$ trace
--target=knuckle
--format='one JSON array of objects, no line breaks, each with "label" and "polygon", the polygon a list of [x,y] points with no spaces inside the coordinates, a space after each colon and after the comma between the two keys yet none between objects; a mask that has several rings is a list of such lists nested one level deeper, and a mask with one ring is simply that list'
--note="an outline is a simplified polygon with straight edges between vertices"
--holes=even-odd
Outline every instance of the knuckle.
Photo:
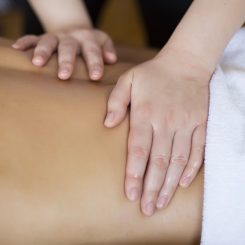
[{"label": "knuckle", "polygon": [[89,39],[94,37],[93,31],[92,31],[89,29],[85,29],[81,30],[81,35],[82,33],[83,37]]},{"label": "knuckle", "polygon": [[26,35],[22,38],[27,38],[34,39],[38,37],[37,35]]},{"label": "knuckle", "polygon": [[62,41],[59,47],[59,48],[66,49],[67,50],[75,48],[74,47],[74,43],[72,43],[68,41],[63,41],[63,43]]},{"label": "knuckle", "polygon": [[198,114],[198,118],[200,122],[199,124],[204,124],[204,126],[207,122],[208,118],[208,110],[204,110],[202,111]]},{"label": "knuckle", "polygon": [[174,189],[175,191],[177,184],[178,186],[178,180],[172,177],[168,176],[165,181],[165,182],[162,192],[165,193],[169,193],[170,198],[171,196],[174,192]]},{"label": "knuckle", "polygon": [[134,110],[141,119],[148,119],[152,114],[152,107],[150,102],[146,102],[140,105],[136,106]]},{"label": "knuckle", "polygon": [[198,121],[198,124],[203,126],[205,129],[208,119],[208,114],[203,114],[205,115],[202,115]]},{"label": "knuckle", "polygon": [[65,49],[77,49],[79,44],[77,43],[79,42],[72,37],[64,37],[66,38],[61,39],[60,44],[59,46]]},{"label": "knuckle", "polygon": [[42,56],[47,57],[48,56],[48,52],[47,49],[40,48],[36,48],[34,53],[36,57],[37,56]]},{"label": "knuckle", "polygon": [[198,170],[201,166],[202,165],[202,161],[192,161],[194,162],[190,163],[189,172],[188,172],[190,176],[192,176],[196,175]]},{"label": "knuckle", "polygon": [[45,33],[41,35],[41,39],[43,39],[51,37],[53,34],[47,33]]},{"label": "knuckle", "polygon": [[35,47],[35,52],[37,53],[41,53],[43,55],[47,55],[52,51],[52,47],[51,49],[50,45],[37,45],[36,49]]},{"label": "knuckle", "polygon": [[169,128],[173,127],[174,122],[176,121],[176,114],[174,110],[170,108],[169,107],[168,111],[165,112],[165,115],[163,119],[164,124]]},{"label": "knuckle", "polygon": [[165,155],[160,155],[152,157],[152,164],[162,170],[166,170],[167,169],[169,164],[169,160],[167,156]]},{"label": "knuckle", "polygon": [[199,159],[199,160],[194,161],[191,165],[194,172],[195,173],[196,171],[196,174],[194,175],[196,175],[199,169],[200,169],[204,162],[203,163],[203,159]]},{"label": "knuckle", "polygon": [[128,105],[127,104],[121,97],[121,96],[115,94],[111,94],[110,98],[109,99],[108,104],[110,107],[117,108],[124,107],[122,108],[127,108]]},{"label": "knuckle", "polygon": [[179,167],[181,167],[181,168],[186,166],[187,162],[187,160],[185,156],[183,155],[175,155],[177,156],[173,156],[171,159],[171,164],[173,164]]},{"label": "knuckle", "polygon": [[184,112],[182,112],[181,117],[181,119],[179,121],[179,126],[182,128],[186,128],[190,126],[190,122],[191,122],[195,121],[192,119],[192,116],[190,112],[186,111]]},{"label": "knuckle", "polygon": [[64,64],[68,63],[68,64],[72,63],[73,59],[74,60],[75,57],[76,56],[70,53],[59,53],[59,56],[60,64]]},{"label": "knuckle", "polygon": [[99,53],[100,53],[100,49],[96,46],[92,46],[94,47],[89,47],[85,48],[84,53],[85,51],[87,55],[95,55]]},{"label": "knuckle", "polygon": [[56,36],[54,34],[48,33],[46,34],[45,34],[41,37],[44,38],[51,39],[52,40],[56,40]]},{"label": "knuckle", "polygon": [[114,94],[111,94],[108,102],[110,105],[114,107],[118,107],[120,104],[119,100],[120,101],[119,95],[118,97],[117,95],[113,93]]},{"label": "knuckle", "polygon": [[48,46],[49,50],[50,49],[54,48],[57,44],[57,37],[55,35],[51,34],[46,34],[42,35],[39,41],[40,46]]},{"label": "knuckle", "polygon": [[137,173],[133,173],[128,171],[126,173],[126,181],[129,182],[141,182],[143,180],[143,176]]},{"label": "knuckle", "polygon": [[103,64],[101,60],[100,62],[99,58],[97,61],[89,62],[88,61],[89,66],[89,70],[90,69],[102,70],[103,68]]},{"label": "knuckle", "polygon": [[21,39],[28,39],[35,40],[39,37],[35,35],[26,35],[20,38]]},{"label": "knuckle", "polygon": [[113,41],[112,40],[108,35],[106,41],[107,45],[113,46]]},{"label": "knuckle", "polygon": [[129,146],[128,152],[129,154],[130,155],[137,158],[146,159],[147,157],[147,152],[148,152],[144,147],[137,145],[133,145]]},{"label": "knuckle", "polygon": [[182,112],[175,111],[177,110],[173,108],[169,108],[167,112],[165,114],[164,120],[165,124],[169,126],[170,128],[175,127],[176,129],[185,128],[189,128],[191,123],[195,121],[192,117],[193,117],[191,112],[187,111],[180,111]]},{"label": "knuckle", "polygon": [[68,32],[69,35],[74,38],[79,40],[83,40],[81,41],[92,39],[94,35],[93,36],[93,31],[89,29],[84,28],[82,29],[73,29],[69,31]]},{"label": "knuckle", "polygon": [[204,153],[205,145],[206,144],[201,144],[193,146],[194,149],[193,150],[198,153],[203,154]]},{"label": "knuckle", "polygon": [[159,190],[155,185],[150,184],[145,186],[144,187],[144,191],[143,195],[146,196],[147,196],[154,200],[155,198],[156,200]]},{"label": "knuckle", "polygon": [[106,33],[100,30],[96,29],[94,32],[96,39],[99,43],[103,45],[106,41],[107,43],[107,39],[109,39],[109,35]]},{"label": "knuckle", "polygon": [[72,63],[68,61],[64,61],[60,62],[59,66],[65,68],[63,67],[67,68],[71,68],[72,67]]},{"label": "knuckle", "polygon": [[108,37],[107,33],[106,33],[99,29],[95,29],[94,32],[95,34],[100,36],[103,37],[103,38]]}]

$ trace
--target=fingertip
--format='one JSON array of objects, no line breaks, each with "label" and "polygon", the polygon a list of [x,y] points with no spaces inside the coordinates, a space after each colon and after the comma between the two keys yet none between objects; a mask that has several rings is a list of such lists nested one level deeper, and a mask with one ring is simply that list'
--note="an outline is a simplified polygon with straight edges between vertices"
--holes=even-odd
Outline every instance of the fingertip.
[{"label": "fingertip", "polygon": [[70,78],[71,76],[71,71],[68,69],[66,68],[64,69],[65,68],[61,69],[58,71],[58,78],[62,80],[66,80]]},{"label": "fingertip", "polygon": [[120,114],[120,112],[109,112],[106,117],[105,122],[104,120],[104,125],[109,128],[115,127],[115,126],[119,125],[122,121],[124,117],[124,114]]},{"label": "fingertip", "polygon": [[37,56],[32,59],[32,63],[37,66],[42,66],[44,63],[44,58],[41,56]]},{"label": "fingertip", "polygon": [[92,71],[89,75],[91,80],[97,81],[97,80],[101,79],[102,75],[102,72],[100,71]]},{"label": "fingertip", "polygon": [[103,63],[100,64],[100,65],[88,67],[89,69],[89,75],[90,79],[95,81],[101,79],[103,75],[104,69]]},{"label": "fingertip", "polygon": [[155,212],[156,206],[154,202],[150,202],[148,203],[141,208],[144,215],[149,217],[153,215]]},{"label": "fingertip", "polygon": [[114,126],[115,113],[111,111],[109,112],[108,112],[104,122],[104,124],[106,127],[110,127],[109,128]]},{"label": "fingertip", "polygon": [[163,209],[167,207],[169,200],[169,199],[168,195],[164,195],[160,197],[159,197],[157,201],[156,206],[158,209]]},{"label": "fingertip", "polygon": [[115,53],[111,52],[107,52],[105,53],[107,61],[107,62],[111,63],[115,63],[117,61],[117,57]]},{"label": "fingertip", "polygon": [[190,186],[191,182],[191,177],[189,176],[185,177],[184,177],[180,180],[179,185],[183,188],[188,188]]},{"label": "fingertip", "polygon": [[129,201],[133,201],[134,202],[138,200],[140,195],[139,189],[135,187],[132,188],[126,192],[126,195]]},{"label": "fingertip", "polygon": [[58,78],[62,80],[66,80],[70,78],[71,76],[71,75],[70,71],[66,70],[61,70],[63,71],[59,71],[58,74]]},{"label": "fingertip", "polygon": [[11,45],[13,47],[11,48],[17,49],[21,48],[20,47],[17,43],[15,43]]}]

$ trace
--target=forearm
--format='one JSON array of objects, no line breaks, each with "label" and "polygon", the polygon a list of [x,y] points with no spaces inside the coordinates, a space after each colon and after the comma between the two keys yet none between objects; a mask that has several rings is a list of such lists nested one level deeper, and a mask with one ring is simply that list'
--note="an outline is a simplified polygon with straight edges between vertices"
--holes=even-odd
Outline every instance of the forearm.
[{"label": "forearm", "polygon": [[174,32],[167,44],[166,47],[170,47],[189,52],[198,57],[209,71],[213,72],[222,53],[227,44],[234,34],[237,29],[245,22],[245,0],[195,0]]},{"label": "forearm", "polygon": [[70,29],[71,28],[81,27],[82,26],[88,28],[92,26],[90,19],[85,6],[82,1],[78,0],[65,1],[55,0],[46,1],[38,0],[29,0],[29,2],[32,6],[46,30],[47,31],[51,32]]}]

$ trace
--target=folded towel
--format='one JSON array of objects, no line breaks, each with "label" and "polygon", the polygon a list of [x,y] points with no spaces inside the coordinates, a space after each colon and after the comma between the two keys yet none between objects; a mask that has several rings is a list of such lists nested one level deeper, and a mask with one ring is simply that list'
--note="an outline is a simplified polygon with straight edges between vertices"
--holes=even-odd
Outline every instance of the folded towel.
[{"label": "folded towel", "polygon": [[202,245],[226,245],[237,244],[235,245],[245,244],[245,29],[241,29],[235,35],[227,47],[221,60],[220,65],[213,76],[210,85],[210,100],[209,115],[207,131],[205,159],[204,196],[203,218],[202,231]]}]

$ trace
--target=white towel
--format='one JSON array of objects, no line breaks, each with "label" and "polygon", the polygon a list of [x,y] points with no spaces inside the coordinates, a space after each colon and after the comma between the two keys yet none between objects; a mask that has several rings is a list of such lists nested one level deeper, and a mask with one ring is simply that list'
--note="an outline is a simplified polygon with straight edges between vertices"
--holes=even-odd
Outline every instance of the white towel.
[{"label": "white towel", "polygon": [[245,245],[245,29],[241,29],[235,35],[227,47],[221,60],[220,66],[217,69],[210,83],[210,103],[206,142],[205,163],[204,192],[203,225],[202,223],[202,244],[205,245]]}]

